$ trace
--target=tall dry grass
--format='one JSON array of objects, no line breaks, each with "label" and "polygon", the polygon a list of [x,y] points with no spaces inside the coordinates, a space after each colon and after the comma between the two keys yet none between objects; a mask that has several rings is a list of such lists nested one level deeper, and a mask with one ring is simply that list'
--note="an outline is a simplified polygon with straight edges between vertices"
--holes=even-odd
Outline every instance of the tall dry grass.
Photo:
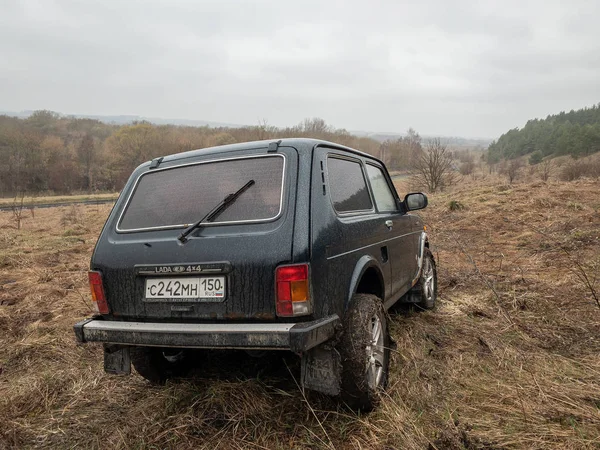
[{"label": "tall dry grass", "polygon": [[[139,376],[115,377],[102,373],[102,350],[95,345],[76,346],[71,325],[91,313],[87,290],[86,270],[95,239],[109,210],[108,205],[38,210],[17,231],[8,212],[0,215],[0,448],[364,448],[451,449],[498,448],[580,449],[600,447],[600,310],[573,269],[575,257],[595,281],[600,275],[600,183],[588,180],[565,183],[518,182],[510,187],[493,176],[483,180],[465,180],[447,192],[430,196],[430,207],[422,213],[430,233],[439,268],[440,294],[438,310],[425,313],[406,311],[390,316],[390,329],[395,342],[389,386],[379,409],[366,416],[355,416],[326,397],[297,389],[297,359],[280,352],[257,359],[237,353],[230,355],[198,352],[199,365],[190,380],[176,380],[163,387],[152,387]],[[451,202],[458,202],[463,208],[449,210]]]}]

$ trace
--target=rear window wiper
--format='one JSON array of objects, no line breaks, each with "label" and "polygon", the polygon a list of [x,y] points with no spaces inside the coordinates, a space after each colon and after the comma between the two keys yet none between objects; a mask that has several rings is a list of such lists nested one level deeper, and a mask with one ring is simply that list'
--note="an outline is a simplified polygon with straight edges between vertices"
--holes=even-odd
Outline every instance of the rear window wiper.
[{"label": "rear window wiper", "polygon": [[182,232],[177,239],[183,243],[187,242],[187,236],[195,230],[201,227],[203,223],[210,222],[229,207],[230,205],[234,203],[239,196],[250,187],[255,184],[255,180],[251,180],[234,193],[228,195],[216,206],[207,214],[203,218],[191,225]]}]

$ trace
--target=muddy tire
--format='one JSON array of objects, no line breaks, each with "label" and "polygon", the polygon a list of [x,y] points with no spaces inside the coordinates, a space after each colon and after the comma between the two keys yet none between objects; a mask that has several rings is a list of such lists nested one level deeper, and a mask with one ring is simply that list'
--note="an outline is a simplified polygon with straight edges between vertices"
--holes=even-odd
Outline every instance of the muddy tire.
[{"label": "muddy tire", "polygon": [[419,296],[420,300],[417,304],[417,306],[423,309],[430,310],[435,307],[437,298],[437,270],[434,258],[431,252],[428,248],[425,247],[423,257],[423,264],[419,280],[413,289],[416,290]]},{"label": "muddy tire", "polygon": [[353,409],[367,412],[373,409],[377,404],[379,397],[379,391],[386,387],[389,365],[389,337],[386,316],[381,300],[372,294],[356,294],[352,299],[349,308],[344,317],[344,331],[338,347],[342,363],[342,387],[341,400]]},{"label": "muddy tire", "polygon": [[169,351],[169,349],[146,347],[130,347],[130,353],[131,361],[133,366],[140,375],[152,383],[162,385],[170,378],[184,376],[189,370],[189,355],[184,351]]}]

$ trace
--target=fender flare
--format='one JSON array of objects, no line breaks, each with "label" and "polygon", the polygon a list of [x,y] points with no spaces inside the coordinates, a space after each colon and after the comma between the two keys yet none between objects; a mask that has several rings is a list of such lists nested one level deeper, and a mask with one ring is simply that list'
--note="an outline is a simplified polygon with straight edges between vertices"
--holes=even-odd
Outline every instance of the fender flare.
[{"label": "fender flare", "polygon": [[[355,294],[362,277],[368,269],[375,268],[382,287],[383,297],[385,296],[385,284],[380,263],[376,259],[369,255],[363,255],[357,262],[351,277],[348,295],[344,305],[344,311],[347,310],[352,298]],[[385,298],[380,299],[384,302]]]}]

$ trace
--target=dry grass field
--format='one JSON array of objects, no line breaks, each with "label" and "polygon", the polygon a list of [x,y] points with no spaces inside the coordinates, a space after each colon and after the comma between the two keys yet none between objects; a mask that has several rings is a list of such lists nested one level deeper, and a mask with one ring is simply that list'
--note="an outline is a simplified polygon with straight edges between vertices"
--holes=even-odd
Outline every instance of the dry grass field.
[{"label": "dry grass field", "polygon": [[[33,197],[29,195],[23,197],[23,205],[26,210],[32,205],[41,204],[49,204],[73,202],[100,202],[114,200],[118,197],[118,193],[102,193],[100,194],[87,194],[73,195],[51,196],[37,196]],[[15,197],[0,197],[0,208],[5,207],[9,208],[14,205],[20,206],[21,200],[20,195]]]},{"label": "dry grass field", "polygon": [[188,380],[176,380],[163,387],[152,387],[139,376],[115,377],[103,374],[101,347],[93,345],[77,346],[71,325],[91,313],[86,271],[95,240],[109,211],[110,205],[59,207],[35,211],[35,217],[25,217],[21,230],[16,230],[10,212],[0,212],[0,448],[229,448],[500,449],[600,449],[600,307],[592,296],[600,291],[600,181],[582,180],[566,183],[521,182],[509,187],[501,180],[489,178],[483,181],[466,181],[444,193],[430,196],[430,206],[421,214],[427,223],[439,269],[440,293],[438,308],[431,312],[402,311],[391,316],[391,331],[395,342],[389,386],[377,411],[365,416],[354,415],[324,396],[301,392],[294,381],[297,371],[291,358],[281,363],[279,353],[267,361],[206,355],[206,363]]}]

